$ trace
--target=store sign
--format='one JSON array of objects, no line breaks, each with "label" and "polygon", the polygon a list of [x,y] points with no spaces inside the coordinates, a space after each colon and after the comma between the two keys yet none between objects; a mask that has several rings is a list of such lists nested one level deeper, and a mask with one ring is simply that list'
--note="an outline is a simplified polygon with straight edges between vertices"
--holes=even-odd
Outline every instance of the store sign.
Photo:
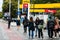
[{"label": "store sign", "polygon": [[23,8],[28,8],[28,4],[23,4]]},{"label": "store sign", "polygon": [[47,12],[56,13],[56,10],[50,10],[46,9],[45,12],[46,12],[49,13]]}]

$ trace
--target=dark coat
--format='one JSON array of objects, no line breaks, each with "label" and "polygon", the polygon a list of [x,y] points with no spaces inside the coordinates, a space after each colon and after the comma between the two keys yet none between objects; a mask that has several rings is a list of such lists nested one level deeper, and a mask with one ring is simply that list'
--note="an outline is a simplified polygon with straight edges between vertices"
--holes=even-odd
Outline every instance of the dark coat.
[{"label": "dark coat", "polygon": [[24,27],[27,27],[28,25],[28,19],[24,19],[23,22]]},{"label": "dark coat", "polygon": [[34,23],[35,22],[29,22],[29,30],[35,31],[33,30],[35,30]]},{"label": "dark coat", "polygon": [[47,23],[47,28],[50,29],[54,29],[55,23],[55,21],[51,20],[50,19]]}]

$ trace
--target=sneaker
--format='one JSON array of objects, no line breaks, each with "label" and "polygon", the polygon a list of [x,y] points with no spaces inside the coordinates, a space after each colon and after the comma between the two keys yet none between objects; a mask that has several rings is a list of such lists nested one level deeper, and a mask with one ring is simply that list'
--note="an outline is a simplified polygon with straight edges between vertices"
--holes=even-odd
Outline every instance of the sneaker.
[{"label": "sneaker", "polygon": [[53,37],[56,38],[58,37]]}]

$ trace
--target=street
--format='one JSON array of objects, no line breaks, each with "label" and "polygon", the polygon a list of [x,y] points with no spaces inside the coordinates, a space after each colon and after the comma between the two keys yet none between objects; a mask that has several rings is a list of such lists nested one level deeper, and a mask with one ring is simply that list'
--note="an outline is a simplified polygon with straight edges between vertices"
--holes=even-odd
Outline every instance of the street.
[{"label": "street", "polygon": [[[29,39],[28,33],[26,34],[27,33],[23,33],[23,26],[20,26],[20,29],[18,31],[16,26],[14,27],[11,26],[10,30],[9,28],[8,30],[7,24],[8,23],[4,21],[4,23],[1,19],[0,21],[0,40],[42,40],[40,37],[40,39],[36,37],[34,37],[34,39],[29,38],[31,39]],[[58,38],[49,39],[48,37],[47,30],[43,30],[44,37],[43,40],[60,40],[59,36]]]}]

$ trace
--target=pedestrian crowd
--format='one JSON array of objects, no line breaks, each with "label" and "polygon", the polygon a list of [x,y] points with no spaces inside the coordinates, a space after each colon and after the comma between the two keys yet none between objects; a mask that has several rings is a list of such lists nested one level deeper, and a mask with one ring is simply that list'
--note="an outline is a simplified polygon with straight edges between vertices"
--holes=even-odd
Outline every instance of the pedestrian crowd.
[{"label": "pedestrian crowd", "polygon": [[[48,36],[49,38],[53,38],[53,35],[56,39],[58,33],[59,37],[60,37],[60,23],[58,18],[56,16],[54,20],[53,21],[52,17],[49,17],[50,20],[47,21],[47,25],[45,29],[44,27],[44,20],[43,19],[39,19],[38,16],[34,22],[33,17],[30,17],[29,21],[26,16],[24,20],[23,19],[23,23],[24,27],[23,25],[24,29],[24,33],[27,33],[27,28],[28,26],[29,38],[33,38],[32,39],[34,38],[34,33],[35,35],[35,37],[42,38],[43,39],[44,38],[43,31],[42,32],[43,28],[45,30],[47,30]],[[35,34],[34,32],[35,30]]]}]

